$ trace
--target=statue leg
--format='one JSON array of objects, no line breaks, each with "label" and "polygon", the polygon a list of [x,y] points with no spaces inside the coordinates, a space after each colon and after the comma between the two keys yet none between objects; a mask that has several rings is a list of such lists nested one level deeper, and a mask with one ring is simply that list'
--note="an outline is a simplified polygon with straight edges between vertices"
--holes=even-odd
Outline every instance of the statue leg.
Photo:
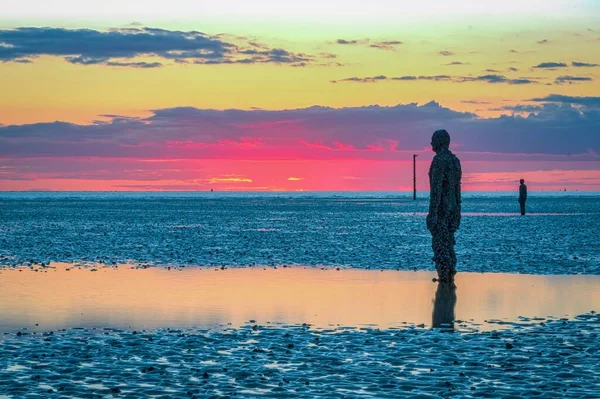
[{"label": "statue leg", "polygon": [[525,201],[520,201],[519,204],[520,202],[520,207],[521,215],[525,215]]},{"label": "statue leg", "polygon": [[457,259],[455,251],[455,233],[453,232],[449,232],[449,247],[451,263],[450,266],[450,276],[452,281],[454,277],[456,275],[457,271],[456,272]]},{"label": "statue leg", "polygon": [[450,239],[452,234],[448,229],[443,222],[438,224],[432,233],[432,247],[434,254],[434,260],[439,280],[443,282],[446,281],[451,281],[453,277],[452,270],[452,257],[450,249]]}]

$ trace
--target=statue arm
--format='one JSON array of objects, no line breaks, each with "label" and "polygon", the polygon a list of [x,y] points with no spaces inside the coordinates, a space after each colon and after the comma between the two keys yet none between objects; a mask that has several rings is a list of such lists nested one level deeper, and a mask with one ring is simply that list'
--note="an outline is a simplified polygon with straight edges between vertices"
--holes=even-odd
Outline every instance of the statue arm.
[{"label": "statue arm", "polygon": [[427,218],[427,228],[431,231],[437,223],[438,210],[441,202],[444,171],[444,165],[434,156],[430,169],[429,178],[430,176],[430,201],[429,212]]}]

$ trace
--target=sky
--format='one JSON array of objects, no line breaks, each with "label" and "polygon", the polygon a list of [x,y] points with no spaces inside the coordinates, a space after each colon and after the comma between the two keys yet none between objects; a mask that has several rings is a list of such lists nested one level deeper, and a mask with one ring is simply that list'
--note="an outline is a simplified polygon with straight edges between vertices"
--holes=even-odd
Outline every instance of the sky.
[{"label": "sky", "polygon": [[315,191],[412,191],[412,155],[417,154],[417,189],[428,191],[428,168],[434,154],[429,145],[433,131],[444,127],[452,137],[451,149],[462,161],[464,190],[517,190],[520,177],[525,179],[531,191],[600,191],[600,0],[507,0],[499,2],[350,0],[286,2],[265,0],[239,1],[134,0],[130,1],[4,0],[0,5],[0,190]]}]

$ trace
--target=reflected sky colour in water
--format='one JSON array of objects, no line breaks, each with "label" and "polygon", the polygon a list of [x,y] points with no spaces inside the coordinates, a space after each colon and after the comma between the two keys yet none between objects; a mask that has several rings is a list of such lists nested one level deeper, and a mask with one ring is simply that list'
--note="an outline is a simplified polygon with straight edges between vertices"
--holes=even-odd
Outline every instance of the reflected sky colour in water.
[{"label": "reflected sky colour in water", "polygon": [[60,265],[45,272],[34,272],[27,270],[1,270],[0,275],[0,332],[14,331],[21,328],[44,331],[72,327],[111,327],[135,329],[205,327],[231,324],[236,327],[254,319],[258,324],[275,323],[307,323],[323,329],[333,325],[353,326],[368,325],[382,328],[401,327],[409,323],[439,326],[452,321],[453,316],[480,330],[503,328],[505,322],[528,322],[522,318],[569,317],[600,309],[600,276],[537,276],[533,275],[458,273],[456,280],[456,290],[432,282],[433,272],[414,272],[319,269],[315,268],[253,268],[218,270],[204,268],[131,270],[124,266],[114,269],[105,268],[94,271],[78,269],[66,270],[67,266]]}]

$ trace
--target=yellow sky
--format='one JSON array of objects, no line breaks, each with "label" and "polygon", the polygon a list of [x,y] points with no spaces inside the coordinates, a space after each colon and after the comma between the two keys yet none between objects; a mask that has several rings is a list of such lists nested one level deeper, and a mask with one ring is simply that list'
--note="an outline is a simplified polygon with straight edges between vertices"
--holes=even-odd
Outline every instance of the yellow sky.
[{"label": "yellow sky", "polygon": [[[336,54],[336,59],[323,59],[305,67],[269,64],[241,65],[183,65],[160,58],[137,58],[132,61],[162,62],[164,67],[151,69],[70,64],[61,57],[43,55],[28,64],[6,62],[0,64],[0,124],[18,124],[60,120],[86,124],[103,114],[148,115],[148,110],[168,107],[187,106],[222,109],[256,107],[270,109],[294,108],[318,105],[337,107],[374,104],[387,105],[414,102],[423,103],[434,100],[454,109],[476,112],[482,115],[498,115],[491,109],[554,93],[576,96],[591,96],[600,93],[599,68],[530,69],[541,62],[600,62],[590,50],[600,34],[585,25],[578,26],[563,20],[557,25],[542,21],[528,25],[520,21],[513,26],[490,20],[484,24],[472,19],[426,25],[384,23],[378,28],[371,23],[357,24],[353,30],[346,24],[321,25],[304,22],[289,23],[286,29],[274,22],[267,27],[257,23],[238,26],[230,21],[217,24],[216,20],[195,24],[189,21],[165,23],[152,26],[173,30],[199,30],[210,34],[225,33],[245,36],[271,47],[318,56],[322,53]],[[503,75],[510,79],[535,77],[540,79],[540,84],[516,85],[479,82],[457,83],[433,81],[390,81],[374,83],[345,82],[334,84],[330,81],[353,77],[424,75],[480,76],[491,73]],[[562,75],[591,77],[592,81],[573,84],[545,85]],[[369,44],[387,40],[403,41],[394,52],[372,48]],[[336,39],[363,40],[367,38],[371,41],[360,45],[338,45]],[[95,29],[102,30],[114,25],[96,23]],[[450,51],[452,56],[441,56],[439,51]],[[474,104],[461,101],[479,101],[491,104]],[[330,62],[340,62],[342,66],[324,65]],[[443,65],[460,61],[465,65]],[[507,71],[511,67],[518,68],[516,72]]]}]

